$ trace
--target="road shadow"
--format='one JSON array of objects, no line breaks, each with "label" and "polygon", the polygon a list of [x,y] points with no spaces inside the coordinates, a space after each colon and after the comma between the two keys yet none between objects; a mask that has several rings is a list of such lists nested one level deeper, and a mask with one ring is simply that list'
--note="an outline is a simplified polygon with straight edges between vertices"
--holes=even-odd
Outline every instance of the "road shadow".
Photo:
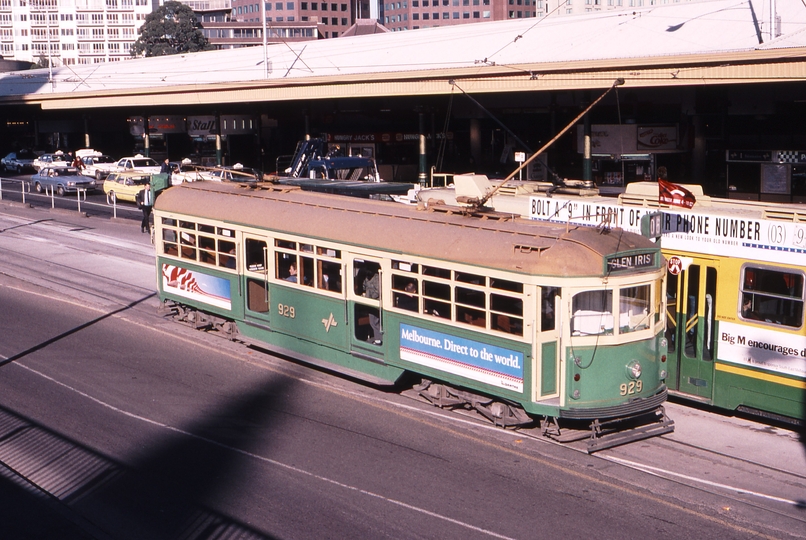
[{"label": "road shadow", "polygon": [[0,506],[3,539],[17,540],[37,538],[70,539],[96,538],[149,540],[176,539],[190,540],[219,538],[272,539],[271,535],[213,509],[206,502],[215,503],[238,489],[234,479],[243,480],[256,463],[248,454],[259,444],[266,452],[262,436],[271,431],[280,397],[289,391],[292,380],[274,375],[269,379],[255,383],[250,391],[229,397],[215,412],[179,428],[163,427],[164,435],[130,464],[120,463],[6,408],[0,407],[0,498],[11,502]]}]

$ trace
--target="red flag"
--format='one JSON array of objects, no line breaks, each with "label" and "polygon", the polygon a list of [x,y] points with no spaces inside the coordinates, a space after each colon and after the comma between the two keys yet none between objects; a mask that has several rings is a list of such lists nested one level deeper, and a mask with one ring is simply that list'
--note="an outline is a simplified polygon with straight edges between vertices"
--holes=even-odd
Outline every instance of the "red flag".
[{"label": "red flag", "polygon": [[659,188],[659,203],[688,208],[692,208],[696,200],[694,195],[689,191],[681,186],[659,178],[658,180]]}]

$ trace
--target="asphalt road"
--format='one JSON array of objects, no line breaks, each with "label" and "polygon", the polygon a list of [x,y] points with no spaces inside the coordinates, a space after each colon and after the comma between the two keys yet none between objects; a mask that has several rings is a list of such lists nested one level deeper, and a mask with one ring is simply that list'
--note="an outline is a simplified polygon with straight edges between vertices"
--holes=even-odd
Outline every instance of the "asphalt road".
[{"label": "asphalt road", "polygon": [[532,438],[531,434],[496,429],[470,418],[436,410],[419,401],[277,358],[173,323],[158,315],[152,247],[136,221],[0,204],[0,451],[1,538],[111,538],[115,539],[206,538],[615,538],[785,538],[806,536],[806,475],[803,446],[792,431],[672,405],[669,414],[678,421],[677,433],[592,455]]}]

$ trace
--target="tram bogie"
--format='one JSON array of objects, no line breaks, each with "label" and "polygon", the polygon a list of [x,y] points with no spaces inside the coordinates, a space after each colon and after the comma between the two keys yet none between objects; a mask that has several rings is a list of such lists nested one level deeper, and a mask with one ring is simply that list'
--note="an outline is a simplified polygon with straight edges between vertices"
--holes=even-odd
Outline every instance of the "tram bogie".
[{"label": "tram bogie", "polygon": [[[522,220],[481,220],[459,215],[425,213],[399,205],[289,190],[278,191],[251,185],[194,183],[173,187],[160,194],[155,209],[158,285],[161,301],[172,304],[174,315],[200,329],[214,329],[274,352],[379,384],[395,384],[408,372],[426,380],[417,389],[422,397],[442,408],[470,408],[499,426],[516,426],[552,418],[559,425],[585,421],[595,436],[595,425],[639,416],[654,417],[665,399],[664,262],[657,246],[638,235],[618,230],[561,227]],[[670,420],[659,430],[656,424],[645,436],[673,429]],[[633,428],[626,441],[642,432]]]}]

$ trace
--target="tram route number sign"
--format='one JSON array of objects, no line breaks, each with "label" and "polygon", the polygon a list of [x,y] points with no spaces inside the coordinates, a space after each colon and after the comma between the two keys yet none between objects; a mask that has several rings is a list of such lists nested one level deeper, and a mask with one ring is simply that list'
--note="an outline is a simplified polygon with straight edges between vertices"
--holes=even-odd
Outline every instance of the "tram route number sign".
[{"label": "tram route number sign", "polygon": [[650,252],[648,253],[642,253],[622,254],[610,255],[606,257],[606,269],[607,273],[623,272],[627,271],[645,269],[655,267],[656,263],[656,253]]}]

